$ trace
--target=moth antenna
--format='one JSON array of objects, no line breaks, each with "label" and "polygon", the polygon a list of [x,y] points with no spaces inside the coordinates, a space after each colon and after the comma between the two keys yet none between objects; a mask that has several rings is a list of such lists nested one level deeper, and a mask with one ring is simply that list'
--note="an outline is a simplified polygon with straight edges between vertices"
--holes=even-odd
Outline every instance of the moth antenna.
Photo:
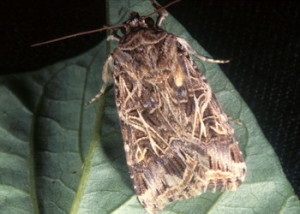
[{"label": "moth antenna", "polygon": [[118,24],[120,25],[108,26],[98,29],[87,31],[81,32],[74,34],[69,35],[46,41],[38,43],[32,44],[31,47],[35,47],[40,46],[47,44],[52,43],[59,41],[65,40],[71,38],[84,35],[91,34],[98,32],[115,28],[119,28],[124,26],[124,24]]},{"label": "moth antenna", "polygon": [[[120,25],[108,26],[98,29],[87,31],[77,33],[61,37],[57,38],[42,42],[33,44],[32,43],[31,47],[35,47],[40,46],[47,44],[52,43],[59,41],[65,40],[71,38],[84,35],[91,34],[98,32],[115,28],[119,28],[125,26],[124,24],[118,24]],[[175,0],[147,15],[145,16],[148,17],[163,10],[176,3],[180,1],[181,0]]]},{"label": "moth antenna", "polygon": [[[166,5],[161,7],[158,9],[157,9],[151,13],[145,16],[145,18],[152,16],[152,15],[161,11],[164,10],[172,5],[181,1],[182,0],[175,0]],[[150,1],[153,2],[153,0]]]}]

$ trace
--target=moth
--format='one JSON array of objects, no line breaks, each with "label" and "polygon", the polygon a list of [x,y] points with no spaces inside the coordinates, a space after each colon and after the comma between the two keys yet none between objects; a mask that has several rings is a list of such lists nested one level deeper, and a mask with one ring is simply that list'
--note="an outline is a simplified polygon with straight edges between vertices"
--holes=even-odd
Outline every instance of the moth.
[{"label": "moth", "polygon": [[[116,104],[120,121],[127,163],[136,194],[140,202],[150,214],[157,212],[173,201],[187,199],[208,191],[216,191],[235,190],[244,181],[246,174],[246,165],[228,118],[218,103],[216,98],[205,78],[195,63],[192,57],[214,63],[224,63],[228,61],[210,59],[197,53],[185,39],[176,36],[164,30],[160,27],[167,14],[165,8],[178,1],[174,1],[165,7],[159,7],[155,2],[151,1],[158,16],[156,22],[151,18],[151,14],[142,17],[137,12],[132,12],[129,19],[115,29],[109,39],[118,40],[118,46],[110,55],[103,66],[102,77],[104,83],[100,91],[89,103],[93,102],[104,93],[111,79],[115,80],[114,85]],[[121,30],[122,36],[118,33],[117,29]]]}]

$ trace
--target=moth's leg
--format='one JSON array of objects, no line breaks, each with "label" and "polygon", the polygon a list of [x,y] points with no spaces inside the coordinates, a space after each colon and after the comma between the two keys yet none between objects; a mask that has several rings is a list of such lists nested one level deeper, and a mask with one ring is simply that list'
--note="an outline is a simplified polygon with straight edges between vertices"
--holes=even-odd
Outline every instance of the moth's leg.
[{"label": "moth's leg", "polygon": [[202,55],[196,52],[189,44],[185,39],[178,37],[177,36],[177,41],[185,48],[188,53],[195,56],[201,60],[204,61],[214,63],[218,63],[220,64],[227,63],[230,61],[228,60],[223,60],[213,59]]},{"label": "moth's leg", "polygon": [[94,102],[98,99],[105,93],[106,89],[109,85],[110,82],[113,78],[112,73],[113,69],[113,58],[111,54],[106,61],[103,67],[102,74],[103,85],[102,86],[100,90],[92,99],[88,101],[86,105],[88,105]]},{"label": "moth's leg", "polygon": [[240,126],[244,125],[243,124],[241,120],[240,119],[236,119],[231,117],[227,115],[228,121],[233,122]]},{"label": "moth's leg", "polygon": [[163,10],[159,10],[161,7],[157,4],[156,4],[154,0],[150,0],[153,6],[157,11],[158,9],[158,17],[156,21],[156,26],[160,27],[165,18],[168,16],[168,12],[164,9]]}]

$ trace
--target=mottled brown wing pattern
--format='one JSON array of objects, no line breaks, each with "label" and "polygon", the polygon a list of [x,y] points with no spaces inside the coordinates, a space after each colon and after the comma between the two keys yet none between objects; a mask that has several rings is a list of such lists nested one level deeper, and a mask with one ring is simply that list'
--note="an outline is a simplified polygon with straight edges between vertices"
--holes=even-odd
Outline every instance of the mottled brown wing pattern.
[{"label": "mottled brown wing pattern", "polygon": [[[172,201],[186,199],[200,194],[206,191],[214,191],[235,190],[246,177],[246,166],[237,142],[234,137],[234,130],[229,124],[227,115],[223,112],[205,78],[194,63],[191,57],[192,55],[204,61],[215,63],[226,63],[226,60],[216,60],[200,55],[184,39],[174,36],[159,27],[167,15],[166,8],[180,0],[174,0],[163,7],[159,7],[154,0],[149,0],[156,10],[145,16],[141,16],[136,12],[131,13],[128,20],[120,24],[86,32],[79,33],[35,44],[32,46],[37,46],[85,34],[111,29],[112,33],[107,39],[119,41],[118,46],[105,62],[102,73],[103,84],[98,94],[93,97],[87,104],[91,104],[104,94],[111,79],[114,77],[116,102],[123,136],[127,162],[136,193],[140,202],[151,214],[162,209]],[[158,14],[155,22],[151,17],[154,13]],[[117,31],[121,31],[122,35]]]},{"label": "mottled brown wing pattern", "polygon": [[151,214],[175,200],[180,200],[198,195],[208,190],[213,191],[235,190],[245,178],[246,167],[237,142],[234,137],[234,129],[229,125],[227,115],[222,111],[206,80],[192,60],[185,46],[180,43],[177,37],[165,31],[146,28],[130,34],[126,35],[119,43],[112,55],[114,62],[114,77],[116,101],[119,114],[127,161],[134,187],[140,201]]}]

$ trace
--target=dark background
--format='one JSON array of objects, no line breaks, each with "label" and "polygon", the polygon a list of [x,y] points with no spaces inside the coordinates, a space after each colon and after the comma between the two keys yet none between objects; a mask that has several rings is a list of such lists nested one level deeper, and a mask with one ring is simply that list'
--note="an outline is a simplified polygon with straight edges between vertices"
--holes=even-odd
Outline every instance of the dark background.
[{"label": "dark background", "polygon": [[[214,58],[231,59],[231,64],[220,66],[254,113],[263,132],[274,148],[281,162],[283,169],[298,195],[300,194],[300,167],[299,134],[300,116],[299,99],[300,81],[299,58],[300,35],[297,31],[300,25],[299,20],[299,8],[300,4],[295,1],[284,1],[208,0],[197,1],[183,0],[179,3],[167,9]],[[4,1],[0,2],[0,69],[1,75],[30,71],[77,55],[95,46],[106,37],[105,33],[79,37],[38,48],[30,48],[30,44],[58,37],[101,27],[105,24],[105,6],[103,0],[75,0],[70,2],[61,0],[43,1],[32,3],[25,1]],[[160,0],[161,5],[168,4],[169,0]]]}]

